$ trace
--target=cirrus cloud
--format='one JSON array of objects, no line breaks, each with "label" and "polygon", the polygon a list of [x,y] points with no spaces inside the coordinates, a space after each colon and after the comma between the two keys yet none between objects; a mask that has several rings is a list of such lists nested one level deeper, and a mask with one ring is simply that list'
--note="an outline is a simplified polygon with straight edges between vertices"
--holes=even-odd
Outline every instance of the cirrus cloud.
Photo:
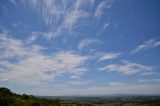
[{"label": "cirrus cloud", "polygon": [[142,64],[134,63],[127,61],[123,61],[122,64],[110,64],[105,66],[101,68],[100,69],[100,70],[105,71],[118,72],[128,75],[136,74],[137,73],[141,73],[149,71],[152,71],[154,69],[152,67],[143,65]]},{"label": "cirrus cloud", "polygon": [[79,43],[78,48],[80,50],[92,44],[97,43],[104,43],[102,41],[95,39],[84,39]]},{"label": "cirrus cloud", "polygon": [[160,46],[160,40],[158,39],[151,39],[147,41],[146,41],[142,44],[137,46],[134,50],[132,50],[131,54],[132,52],[132,54],[137,53],[144,50],[150,49],[155,47]]}]

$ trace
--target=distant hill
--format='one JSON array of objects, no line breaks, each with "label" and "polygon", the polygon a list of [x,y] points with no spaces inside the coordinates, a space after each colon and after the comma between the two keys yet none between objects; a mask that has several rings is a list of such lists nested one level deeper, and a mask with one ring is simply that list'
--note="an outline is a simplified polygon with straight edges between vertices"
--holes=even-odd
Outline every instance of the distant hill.
[{"label": "distant hill", "polygon": [[160,96],[156,96],[152,95],[148,96],[149,95],[141,95],[133,94],[135,95],[130,94],[125,95],[121,94],[115,95],[99,95],[77,96],[79,95],[73,96],[37,96],[22,94],[22,95],[14,93],[9,89],[4,87],[1,87],[0,90],[0,106],[124,106],[125,103],[125,106],[160,106]]}]

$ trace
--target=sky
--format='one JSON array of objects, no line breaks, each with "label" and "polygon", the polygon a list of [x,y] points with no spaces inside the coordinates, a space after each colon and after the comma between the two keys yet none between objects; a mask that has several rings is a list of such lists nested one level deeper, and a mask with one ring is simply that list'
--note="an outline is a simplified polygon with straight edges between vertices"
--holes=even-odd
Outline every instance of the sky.
[{"label": "sky", "polygon": [[99,95],[122,94],[160,94],[160,5],[160,0],[0,0],[0,86],[9,88],[14,92],[22,94],[24,93],[28,94],[49,96],[66,95]]}]

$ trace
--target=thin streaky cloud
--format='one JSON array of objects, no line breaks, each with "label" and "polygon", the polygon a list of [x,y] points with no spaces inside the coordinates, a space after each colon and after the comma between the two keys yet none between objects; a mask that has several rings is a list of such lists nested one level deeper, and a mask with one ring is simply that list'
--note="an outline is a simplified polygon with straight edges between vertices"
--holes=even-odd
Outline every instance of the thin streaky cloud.
[{"label": "thin streaky cloud", "polygon": [[158,72],[151,71],[149,72],[144,72],[139,75],[141,76],[145,76],[156,75],[157,73]]},{"label": "thin streaky cloud", "polygon": [[158,39],[151,39],[149,40],[144,42],[143,44],[139,45],[133,50],[130,52],[133,54],[140,52],[144,50],[150,49],[153,48],[160,46],[160,40]]},{"label": "thin streaky cloud", "polygon": [[17,5],[17,4],[15,0],[10,0],[10,2],[14,4],[16,7]]},{"label": "thin streaky cloud", "polygon": [[109,23],[105,23],[103,29],[104,30],[109,27],[110,24]]},{"label": "thin streaky cloud", "polygon": [[102,43],[104,42],[96,39],[84,39],[81,41],[80,42],[78,46],[79,51],[80,50],[90,45],[96,43],[94,44],[98,43]]},{"label": "thin streaky cloud", "polygon": [[118,58],[121,54],[122,53],[111,52],[107,52],[109,53],[101,53],[102,56],[100,56],[99,61],[109,60]]},{"label": "thin streaky cloud", "polygon": [[158,79],[148,79],[150,80],[146,79],[138,79],[138,82],[143,83],[159,83],[160,85],[160,79],[156,78]]},{"label": "thin streaky cloud", "polygon": [[94,16],[95,16],[95,18],[99,19],[101,16],[102,15],[104,14],[105,10],[111,8],[112,4],[114,1],[115,0],[103,0],[103,1],[99,3],[99,4],[96,8]]},{"label": "thin streaky cloud", "polygon": [[83,6],[89,7],[93,5],[94,4],[94,0],[83,0],[69,1],[71,0],[65,1],[62,0],[58,1],[54,0],[36,1],[38,0],[29,1],[25,0],[27,1],[23,1],[24,4],[30,8],[30,7],[41,16],[46,25],[49,29],[49,31],[48,32],[44,32],[45,36],[42,37],[46,37],[48,39],[53,39],[55,38],[64,35],[61,33],[65,33],[69,34],[69,36],[73,29],[74,31],[74,26],[80,25],[79,21],[81,20],[85,21],[89,16],[90,18],[90,14],[87,11],[83,10]]},{"label": "thin streaky cloud", "polygon": [[76,80],[72,81],[67,82],[67,84],[77,86],[84,85],[90,83],[88,81]]},{"label": "thin streaky cloud", "polygon": [[152,71],[154,69],[150,66],[142,65],[143,64],[133,63],[128,61],[124,61],[120,64],[109,64],[99,69],[99,70],[104,71],[113,72],[117,72],[128,75],[133,75],[134,74],[141,73],[149,71]]}]

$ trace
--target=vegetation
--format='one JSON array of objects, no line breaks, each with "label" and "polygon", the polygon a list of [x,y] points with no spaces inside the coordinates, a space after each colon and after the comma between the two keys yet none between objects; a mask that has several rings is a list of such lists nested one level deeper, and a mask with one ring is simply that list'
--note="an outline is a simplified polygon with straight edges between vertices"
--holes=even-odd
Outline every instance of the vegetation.
[{"label": "vegetation", "polygon": [[16,94],[10,91],[9,89],[5,88],[0,88],[0,106],[60,106],[59,100],[55,99],[56,100],[51,100],[40,98],[42,99],[38,98],[34,97],[35,96],[23,94],[23,95]]},{"label": "vegetation", "polygon": [[2,87],[0,89],[0,106],[160,106],[160,97],[158,96],[138,96],[126,97],[128,96],[122,97],[53,97],[36,97],[31,95],[21,94],[23,95],[16,94],[12,92],[9,89]]}]

